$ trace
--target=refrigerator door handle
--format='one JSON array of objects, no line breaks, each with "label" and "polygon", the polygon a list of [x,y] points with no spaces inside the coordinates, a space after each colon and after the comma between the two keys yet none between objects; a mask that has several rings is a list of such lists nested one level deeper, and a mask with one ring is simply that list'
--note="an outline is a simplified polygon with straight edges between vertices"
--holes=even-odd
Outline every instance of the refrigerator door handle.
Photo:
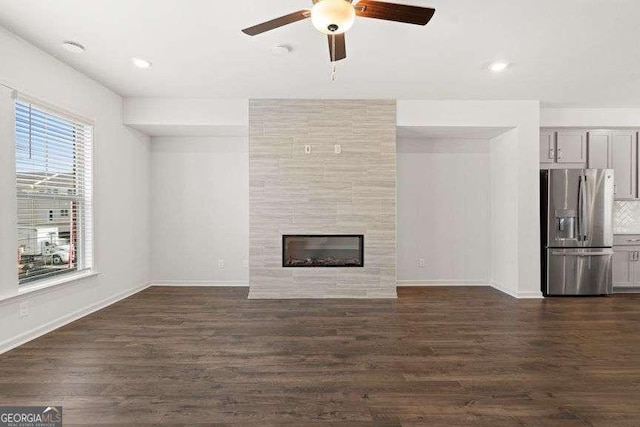
[{"label": "refrigerator door handle", "polygon": [[587,219],[588,215],[587,208],[588,204],[586,199],[587,197],[586,176],[581,175],[579,179],[579,187],[578,214],[579,240],[586,241],[587,239]]},{"label": "refrigerator door handle", "polygon": [[[585,257],[596,256],[608,256],[613,254],[612,250],[597,252],[588,252],[568,251],[552,251],[550,255],[571,256]],[[636,259],[638,252],[634,252],[632,255],[632,260]]]}]

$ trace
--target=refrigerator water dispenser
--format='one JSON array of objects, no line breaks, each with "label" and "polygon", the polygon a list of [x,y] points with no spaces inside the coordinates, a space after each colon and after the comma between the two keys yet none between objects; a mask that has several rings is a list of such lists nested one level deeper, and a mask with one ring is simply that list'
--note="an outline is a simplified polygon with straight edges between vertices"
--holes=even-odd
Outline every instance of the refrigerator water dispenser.
[{"label": "refrigerator water dispenser", "polygon": [[556,238],[560,240],[571,240],[576,239],[577,231],[577,215],[575,210],[556,210],[555,215],[557,223],[557,229]]}]

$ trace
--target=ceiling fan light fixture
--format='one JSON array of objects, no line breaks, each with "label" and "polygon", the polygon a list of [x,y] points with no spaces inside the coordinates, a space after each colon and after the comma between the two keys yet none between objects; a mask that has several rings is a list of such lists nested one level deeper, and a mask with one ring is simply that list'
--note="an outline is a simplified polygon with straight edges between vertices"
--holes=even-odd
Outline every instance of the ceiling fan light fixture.
[{"label": "ceiling fan light fixture", "polygon": [[355,10],[352,4],[345,0],[322,0],[314,4],[311,10],[311,17],[312,23],[317,30],[324,34],[342,34],[351,28],[355,20],[356,14]]}]

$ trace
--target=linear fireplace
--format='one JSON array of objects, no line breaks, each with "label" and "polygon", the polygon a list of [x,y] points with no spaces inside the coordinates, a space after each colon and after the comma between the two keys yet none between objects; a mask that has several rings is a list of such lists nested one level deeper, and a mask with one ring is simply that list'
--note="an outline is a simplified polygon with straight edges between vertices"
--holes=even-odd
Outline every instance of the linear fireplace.
[{"label": "linear fireplace", "polygon": [[364,235],[282,235],[282,267],[364,267]]}]

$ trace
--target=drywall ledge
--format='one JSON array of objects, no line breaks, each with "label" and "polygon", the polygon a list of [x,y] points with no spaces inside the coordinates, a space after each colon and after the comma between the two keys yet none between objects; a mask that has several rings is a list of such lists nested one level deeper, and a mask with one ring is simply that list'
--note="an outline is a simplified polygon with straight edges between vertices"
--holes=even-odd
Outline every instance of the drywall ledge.
[{"label": "drywall ledge", "polygon": [[636,127],[640,126],[640,109],[628,108],[542,108],[540,112],[540,127],[580,127],[584,128],[623,127]]},{"label": "drywall ledge", "polygon": [[150,284],[144,284],[110,297],[106,299],[91,305],[85,308],[66,315],[40,326],[0,343],[0,354],[4,353],[26,343],[66,325],[97,311],[98,311],[148,288]]},{"label": "drywall ledge", "polygon": [[242,99],[230,99],[222,100],[205,98],[201,99],[191,98],[182,99],[168,98],[123,98],[123,123],[151,136],[248,136],[248,100]]}]

